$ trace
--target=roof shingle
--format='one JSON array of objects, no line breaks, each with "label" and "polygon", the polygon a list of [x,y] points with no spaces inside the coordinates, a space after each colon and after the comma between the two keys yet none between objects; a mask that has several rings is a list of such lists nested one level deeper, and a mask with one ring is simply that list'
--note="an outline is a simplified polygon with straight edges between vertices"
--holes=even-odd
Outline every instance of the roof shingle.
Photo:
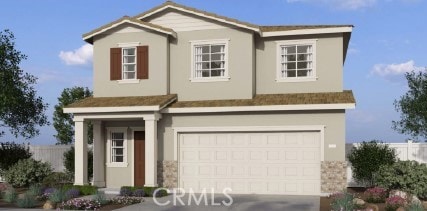
[{"label": "roof shingle", "polygon": [[89,97],[76,102],[65,107],[68,108],[74,108],[95,107],[118,107],[141,106],[159,106],[160,108],[165,106],[173,101],[177,98],[178,95],[172,94],[170,95],[147,96],[115,97]]}]

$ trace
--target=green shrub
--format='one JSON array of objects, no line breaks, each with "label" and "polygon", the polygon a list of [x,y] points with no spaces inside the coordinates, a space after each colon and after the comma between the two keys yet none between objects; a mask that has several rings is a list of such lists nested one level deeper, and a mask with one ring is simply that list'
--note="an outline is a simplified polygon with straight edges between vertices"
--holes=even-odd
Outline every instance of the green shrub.
[{"label": "green shrub", "polygon": [[32,154],[29,151],[29,147],[24,144],[17,144],[13,142],[6,142],[4,143],[0,143],[0,176],[4,176],[5,171],[9,169],[9,168],[20,160],[30,158]]},{"label": "green shrub", "polygon": [[31,186],[30,184],[29,190],[26,192],[29,194],[36,197],[39,196],[41,196],[43,194],[42,187],[40,184],[32,184]]},{"label": "green shrub", "polygon": [[413,203],[409,205],[406,210],[409,211],[425,211],[425,210],[422,204],[420,203]]},{"label": "green shrub", "polygon": [[346,192],[340,192],[338,193],[332,194],[330,197],[332,198],[331,207],[332,210],[335,211],[341,211],[343,210],[348,211],[346,210],[351,211],[356,209],[356,206],[353,201],[354,199],[354,195]]},{"label": "green shrub", "polygon": [[[64,152],[63,158],[64,162],[64,165],[68,174],[74,176],[75,167],[74,166],[75,162],[74,161],[75,155],[75,151],[74,147],[73,147],[68,150],[69,151]],[[92,178],[93,174],[93,152],[90,150],[88,150],[88,179]]]},{"label": "green shrub", "polygon": [[50,164],[39,161],[29,158],[30,159],[19,160],[16,164],[12,166],[6,171],[5,176],[6,181],[13,186],[18,187],[28,186],[28,185],[42,182],[42,180],[52,172]]},{"label": "green shrub", "polygon": [[110,203],[110,200],[108,200],[103,192],[96,191],[96,193],[93,197],[92,200],[99,202],[101,205],[105,205]]},{"label": "green shrub", "polygon": [[[146,197],[152,197],[156,189],[161,188],[159,187],[140,187],[126,186],[122,186],[120,190],[126,190],[126,194],[128,192],[127,190],[131,191],[130,192],[130,195],[128,193],[129,197],[135,190],[142,189],[144,192]],[[157,196],[155,197],[159,197],[168,196],[167,191],[162,189],[157,192]],[[128,195],[124,195],[126,196]]]},{"label": "green shrub", "polygon": [[375,178],[377,186],[383,187],[390,190],[395,189],[402,190],[409,193],[417,196],[421,198],[427,198],[427,164],[420,164],[415,161],[398,161],[392,165],[386,166],[381,166],[378,171]]},{"label": "green shrub", "polygon": [[97,193],[97,188],[96,186],[86,185],[73,185],[67,184],[62,187],[62,188],[66,191],[73,188],[78,189],[80,191],[81,195],[93,195]]},{"label": "green shrub", "polygon": [[37,203],[37,201],[34,195],[28,193],[24,193],[22,197],[18,198],[16,202],[17,206],[21,208],[32,208],[36,207]]},{"label": "green shrub", "polygon": [[3,192],[3,200],[9,203],[14,203],[16,200],[18,196],[18,195],[15,189],[11,187],[11,188],[8,189]]},{"label": "green shrub", "polygon": [[54,203],[60,203],[66,201],[67,201],[66,191],[62,189],[59,189],[55,190],[51,195],[50,193],[49,200],[52,201]]},{"label": "green shrub", "polygon": [[365,185],[371,187],[375,184],[374,177],[378,170],[380,166],[387,165],[391,165],[397,161],[395,150],[391,148],[387,145],[374,140],[375,141],[365,142],[361,143],[360,146],[353,148],[349,155],[348,154],[348,159],[352,165],[353,175],[356,181]]},{"label": "green shrub", "polygon": [[73,182],[73,178],[69,176],[70,175],[62,172],[53,172],[44,178],[42,182],[43,186],[48,187],[55,187],[59,188],[66,184],[69,184]]}]

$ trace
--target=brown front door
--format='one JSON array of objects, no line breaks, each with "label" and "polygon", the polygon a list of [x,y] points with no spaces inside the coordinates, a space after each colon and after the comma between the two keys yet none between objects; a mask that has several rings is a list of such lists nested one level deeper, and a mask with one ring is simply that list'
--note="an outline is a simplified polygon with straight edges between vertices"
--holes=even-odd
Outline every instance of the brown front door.
[{"label": "brown front door", "polygon": [[134,142],[135,140],[134,147],[134,176],[134,186],[138,186],[140,187],[144,186],[145,182],[145,132],[143,131],[135,131],[134,134]]}]

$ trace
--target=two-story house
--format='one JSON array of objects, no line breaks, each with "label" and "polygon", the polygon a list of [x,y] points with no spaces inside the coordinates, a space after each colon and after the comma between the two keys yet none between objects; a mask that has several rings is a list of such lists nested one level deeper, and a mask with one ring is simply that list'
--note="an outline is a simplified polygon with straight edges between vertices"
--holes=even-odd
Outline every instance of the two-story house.
[{"label": "two-story house", "polygon": [[87,184],[87,123],[92,122],[94,138],[93,184],[100,187],[143,186],[191,189],[197,192],[202,190],[222,192],[223,188],[230,187],[233,193],[316,195],[338,191],[346,187],[345,137],[345,110],[355,108],[355,100],[351,91],[343,90],[343,67],[353,26],[346,25],[259,26],[167,1],[163,4],[133,17],[126,16],[83,35],[83,39],[94,46],[93,77],[94,96],[80,101],[65,108],[65,112],[74,114],[75,130],[75,185]]}]

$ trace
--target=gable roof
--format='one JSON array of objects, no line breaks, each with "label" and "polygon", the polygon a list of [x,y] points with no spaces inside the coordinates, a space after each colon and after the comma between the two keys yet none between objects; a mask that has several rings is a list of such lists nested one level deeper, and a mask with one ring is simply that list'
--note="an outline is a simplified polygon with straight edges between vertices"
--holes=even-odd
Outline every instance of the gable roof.
[{"label": "gable roof", "polygon": [[264,37],[278,36],[293,35],[320,34],[325,33],[348,33],[352,32],[353,25],[282,25],[280,26],[260,26],[261,36]]},{"label": "gable roof", "polygon": [[259,27],[256,25],[246,22],[240,21],[236,19],[230,18],[213,13],[201,10],[183,5],[170,1],[166,1],[166,2],[160,5],[138,15],[134,16],[134,18],[141,20],[145,19],[151,16],[166,10],[169,9],[173,9],[184,12],[193,14],[194,15],[205,18],[224,23],[232,25],[250,30],[257,32],[259,32]]},{"label": "gable roof", "polygon": [[124,17],[105,25],[93,30],[90,32],[83,34],[83,40],[92,44],[93,42],[93,37],[106,31],[117,27],[121,25],[126,23],[142,27],[143,28],[155,31],[176,37],[176,32],[175,32],[171,29],[167,28],[154,24],[142,21],[128,16],[124,16]]}]

